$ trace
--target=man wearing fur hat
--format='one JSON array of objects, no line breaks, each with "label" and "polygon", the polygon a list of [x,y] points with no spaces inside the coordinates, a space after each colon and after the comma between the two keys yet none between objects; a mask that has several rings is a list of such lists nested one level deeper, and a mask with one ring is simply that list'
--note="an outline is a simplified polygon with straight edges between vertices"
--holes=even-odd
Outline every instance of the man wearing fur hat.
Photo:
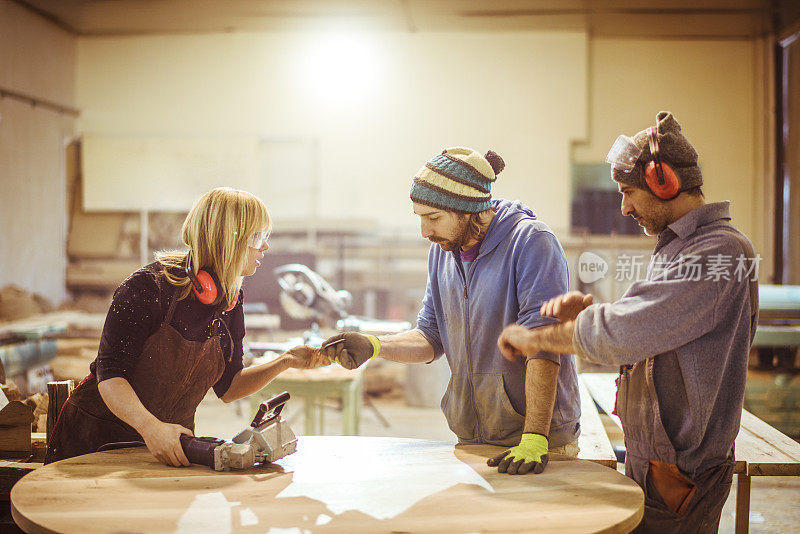
[{"label": "man wearing fur hat", "polygon": [[[429,160],[415,176],[410,193],[414,212],[421,219],[421,236],[432,241],[428,261],[428,283],[416,330],[379,338],[353,333],[340,334],[323,343],[323,352],[346,367],[355,368],[374,356],[407,363],[428,363],[446,353],[452,376],[441,405],[449,426],[461,441],[501,445],[512,447],[488,462],[509,474],[541,473],[547,464],[549,451],[576,456],[579,431],[580,405],[573,355],[539,351],[527,352],[525,361],[506,361],[495,343],[505,324],[518,323],[533,329],[556,321],[540,315],[540,308],[547,300],[568,290],[568,270],[563,250],[552,231],[519,201],[491,200],[491,185],[505,165],[501,157],[490,151],[484,156],[469,148],[449,148]],[[343,337],[344,343],[330,344]]]},{"label": "man wearing fur hat", "polygon": [[751,242],[730,223],[729,202],[706,203],[700,188],[702,182],[697,153],[682,133],[678,123],[670,112],[659,112],[656,124],[630,138],[620,135],[607,157],[622,196],[621,213],[634,217],[647,234],[659,236],[645,281],[635,281],[618,301],[593,305],[591,296],[572,291],[543,305],[541,315],[556,317],[561,323],[532,331],[517,325],[507,327],[497,342],[507,359],[539,350],[571,352],[592,363],[620,366],[616,410],[623,424],[626,448],[625,473],[639,484],[645,492],[645,514],[637,532],[717,532],[721,511],[731,487],[734,461],[734,441],[740,425],[749,350],[756,330],[758,302],[757,263]]}]

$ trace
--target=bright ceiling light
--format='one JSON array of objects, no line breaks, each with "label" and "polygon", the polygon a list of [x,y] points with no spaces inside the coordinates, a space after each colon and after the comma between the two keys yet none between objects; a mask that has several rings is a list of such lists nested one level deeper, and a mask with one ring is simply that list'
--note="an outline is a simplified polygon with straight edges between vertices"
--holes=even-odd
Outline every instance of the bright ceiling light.
[{"label": "bright ceiling light", "polygon": [[378,62],[370,42],[363,35],[343,34],[328,34],[314,41],[308,49],[306,65],[307,71],[307,82],[313,92],[326,100],[346,101],[351,100],[360,100],[371,93],[376,86],[378,73]]}]

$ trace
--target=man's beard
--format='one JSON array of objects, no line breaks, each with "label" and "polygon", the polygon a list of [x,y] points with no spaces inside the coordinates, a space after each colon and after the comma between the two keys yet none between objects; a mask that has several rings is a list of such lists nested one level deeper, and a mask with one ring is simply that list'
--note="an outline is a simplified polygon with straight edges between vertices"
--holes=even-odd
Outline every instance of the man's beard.
[{"label": "man's beard", "polygon": [[637,221],[643,229],[646,235],[652,236],[656,236],[665,230],[669,222],[668,212],[663,209],[650,210],[652,211],[647,216],[643,216],[639,212],[632,214],[634,218],[638,217],[641,222]]},{"label": "man's beard", "polygon": [[455,237],[451,240],[433,237],[429,239],[430,241],[440,245],[443,250],[449,252],[459,250],[470,240],[469,231],[469,217],[465,215],[459,219],[459,225],[456,231]]}]

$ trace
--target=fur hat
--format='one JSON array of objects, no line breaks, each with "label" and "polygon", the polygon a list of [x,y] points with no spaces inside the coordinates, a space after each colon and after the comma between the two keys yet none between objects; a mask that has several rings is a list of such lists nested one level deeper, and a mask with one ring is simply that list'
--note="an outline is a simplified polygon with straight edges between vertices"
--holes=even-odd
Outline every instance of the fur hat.
[{"label": "fur hat", "polygon": [[[670,165],[677,175],[680,181],[680,192],[703,185],[702,174],[698,165],[698,154],[694,148],[681,132],[681,127],[670,111],[662,111],[657,114],[656,120],[659,151],[662,162]],[[644,174],[644,168],[652,159],[648,142],[647,129],[637,133],[633,138],[635,143],[642,151],[632,171],[628,172],[612,168],[612,177],[615,181],[648,190]]]}]

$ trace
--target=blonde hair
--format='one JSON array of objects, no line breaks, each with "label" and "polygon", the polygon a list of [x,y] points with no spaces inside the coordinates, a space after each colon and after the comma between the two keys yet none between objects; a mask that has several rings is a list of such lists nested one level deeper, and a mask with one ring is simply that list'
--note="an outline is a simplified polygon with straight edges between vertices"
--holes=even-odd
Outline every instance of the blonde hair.
[{"label": "blonde hair", "polygon": [[159,251],[154,256],[161,265],[161,272],[172,285],[182,288],[177,294],[180,301],[191,293],[191,282],[184,270],[191,254],[191,269],[195,274],[201,269],[210,269],[217,276],[219,283],[217,302],[225,302],[226,307],[233,303],[237,296],[242,280],[242,272],[246,264],[248,253],[248,240],[254,233],[271,228],[271,220],[266,207],[259,197],[244,191],[223,187],[208,191],[197,201],[185,219],[182,229],[182,241],[189,246],[189,251]]}]

